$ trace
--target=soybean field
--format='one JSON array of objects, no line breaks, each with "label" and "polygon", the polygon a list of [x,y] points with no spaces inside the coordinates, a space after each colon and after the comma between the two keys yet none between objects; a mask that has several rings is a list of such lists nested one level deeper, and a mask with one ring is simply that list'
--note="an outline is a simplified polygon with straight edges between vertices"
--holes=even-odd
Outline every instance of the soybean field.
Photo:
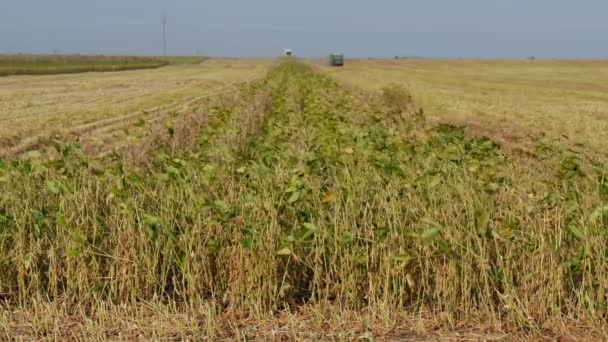
[{"label": "soybean field", "polygon": [[[456,106],[449,96],[434,106],[433,97],[448,94],[440,83],[417,83],[422,71],[387,82],[366,83],[347,67],[337,70],[290,58],[279,61],[205,61],[202,65],[88,76],[87,82],[102,82],[114,96],[89,96],[76,75],[61,76],[69,95],[33,95],[30,100],[14,100],[14,106],[47,108],[50,115],[33,114],[31,124],[18,118],[1,130],[9,150],[23,142],[22,132],[44,132],[56,119],[63,128],[103,133],[98,120],[129,120],[128,128],[158,123],[142,135],[92,152],[84,140],[61,131],[0,159],[0,330],[4,337],[21,339],[200,340],[515,340],[519,339],[602,340],[608,336],[608,164],[595,139],[580,141],[555,134],[529,134],[525,145],[513,146],[495,131],[439,115],[443,104]],[[23,87],[29,81],[18,77],[0,83],[0,96]],[[460,109],[466,113],[478,103],[462,95]],[[231,90],[200,99],[227,85]],[[167,109],[144,111],[140,108],[157,105]],[[380,75],[383,71],[369,67],[367,73]],[[446,90],[459,86],[446,80]],[[466,88],[463,94],[480,90]],[[554,117],[547,126],[557,125]]]}]

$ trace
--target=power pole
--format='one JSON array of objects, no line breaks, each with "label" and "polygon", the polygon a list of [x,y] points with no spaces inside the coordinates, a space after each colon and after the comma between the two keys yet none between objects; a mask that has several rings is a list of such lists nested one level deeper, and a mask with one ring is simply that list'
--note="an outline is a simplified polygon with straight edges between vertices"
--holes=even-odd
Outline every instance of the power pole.
[{"label": "power pole", "polygon": [[167,55],[166,35],[166,24],[167,26],[166,14],[164,14],[163,17],[162,23],[163,29],[162,38],[163,56],[166,57]]}]

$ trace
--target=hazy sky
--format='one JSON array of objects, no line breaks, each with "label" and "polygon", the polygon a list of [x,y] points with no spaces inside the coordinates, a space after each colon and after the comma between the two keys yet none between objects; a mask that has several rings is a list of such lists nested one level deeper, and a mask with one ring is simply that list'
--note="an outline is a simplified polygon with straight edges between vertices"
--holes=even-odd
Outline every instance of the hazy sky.
[{"label": "hazy sky", "polygon": [[217,56],[275,56],[285,48],[291,48],[300,56],[322,56],[333,51],[343,52],[350,56],[375,57],[399,55],[433,57],[505,57],[608,58],[608,0],[366,0],[221,0],[0,0],[0,53],[28,52],[49,53],[55,50],[59,53],[146,54],[161,54],[161,19],[164,11],[168,19],[168,50],[170,54],[201,54]]}]

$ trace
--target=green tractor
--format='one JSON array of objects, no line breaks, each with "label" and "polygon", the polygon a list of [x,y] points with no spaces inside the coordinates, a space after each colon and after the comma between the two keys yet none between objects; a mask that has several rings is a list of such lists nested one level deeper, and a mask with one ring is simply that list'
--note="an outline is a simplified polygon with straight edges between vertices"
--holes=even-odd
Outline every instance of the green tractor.
[{"label": "green tractor", "polygon": [[329,62],[330,66],[339,67],[340,67],[344,66],[344,55],[339,53],[332,53],[329,58]]}]

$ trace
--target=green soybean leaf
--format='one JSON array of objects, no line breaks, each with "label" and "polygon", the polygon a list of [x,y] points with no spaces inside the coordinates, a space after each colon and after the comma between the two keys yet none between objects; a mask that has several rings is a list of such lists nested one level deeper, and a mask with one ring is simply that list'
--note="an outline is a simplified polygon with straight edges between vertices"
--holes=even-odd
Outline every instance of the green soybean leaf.
[{"label": "green soybean leaf", "polygon": [[277,252],[277,255],[282,256],[290,256],[292,253],[291,249],[287,247],[282,249]]},{"label": "green soybean leaf", "polygon": [[248,249],[252,249],[255,245],[255,244],[252,238],[245,238],[241,240],[241,246],[244,248]]},{"label": "green soybean leaf", "polygon": [[460,197],[464,197],[466,193],[466,190],[464,184],[460,183],[458,183],[453,185],[454,190]]},{"label": "green soybean leaf", "polygon": [[213,204],[215,208],[221,211],[225,212],[230,210],[230,208],[228,204],[224,201],[220,200],[216,200]]},{"label": "green soybean leaf", "polygon": [[583,233],[576,225],[572,224],[569,224],[567,228],[576,238],[580,240],[584,240],[585,237]]},{"label": "green soybean leaf", "polygon": [[48,190],[54,194],[59,194],[60,190],[59,184],[57,182],[53,181],[47,181],[46,184]]},{"label": "green soybean leaf", "polygon": [[350,232],[342,232],[340,235],[340,243],[344,245],[351,243],[355,238],[354,234]]},{"label": "green soybean leaf", "polygon": [[41,152],[37,151],[31,151],[27,153],[28,158],[31,159],[40,159],[42,155]]},{"label": "green soybean leaf", "polygon": [[490,182],[486,184],[484,188],[485,191],[492,194],[498,192],[499,188],[500,188],[498,184],[493,182]]},{"label": "green soybean leaf", "polygon": [[281,287],[279,292],[279,296],[282,298],[284,298],[289,292],[292,288],[292,286],[288,283],[285,282]]},{"label": "green soybean leaf", "polygon": [[176,175],[180,172],[179,171],[176,167],[172,166],[167,166],[166,168],[166,172],[170,174]]},{"label": "green soybean leaf", "polygon": [[156,175],[157,179],[162,182],[167,182],[171,179],[170,178],[169,174],[165,173],[160,173]]},{"label": "green soybean leaf", "polygon": [[219,242],[213,239],[210,239],[207,243],[207,247],[209,247],[213,252],[217,253],[219,252],[221,248]]},{"label": "green soybean leaf", "polygon": [[300,192],[298,191],[294,191],[288,200],[288,203],[291,204],[292,204],[298,201],[300,197]]},{"label": "green soybean leaf", "polygon": [[431,189],[432,189],[440,185],[442,180],[440,175],[435,175],[429,179],[428,188]]},{"label": "green soybean leaf", "polygon": [[594,222],[595,223],[601,223],[602,220],[604,220],[608,219],[608,206],[601,206],[594,210],[593,212],[590,216],[590,221]]},{"label": "green soybean leaf", "polygon": [[434,227],[426,230],[422,233],[420,237],[426,242],[431,242],[435,240],[440,234],[441,232],[440,228],[436,227]]},{"label": "green soybean leaf", "polygon": [[394,256],[392,259],[398,263],[404,264],[408,264],[411,261],[412,257],[406,254],[401,254]]},{"label": "green soybean leaf", "polygon": [[146,214],[145,216],[144,214],[144,223],[148,226],[152,226],[150,227],[157,226],[161,223],[161,222],[160,218],[156,216]]},{"label": "green soybean leaf", "polygon": [[79,248],[75,248],[77,249],[71,249],[64,253],[64,256],[69,258],[70,257],[76,257],[82,254],[82,250]]},{"label": "green soybean leaf", "polygon": [[299,239],[301,241],[306,241],[313,237],[315,233],[316,229],[315,225],[311,223],[305,223],[301,225],[303,226]]},{"label": "green soybean leaf", "polygon": [[208,164],[204,166],[202,170],[206,173],[210,173],[214,171],[215,169],[216,168],[212,165]]},{"label": "green soybean leaf", "polygon": [[475,215],[475,219],[476,227],[479,230],[483,230],[487,228],[491,220],[490,215],[488,211],[484,209],[481,209],[476,211]]}]

